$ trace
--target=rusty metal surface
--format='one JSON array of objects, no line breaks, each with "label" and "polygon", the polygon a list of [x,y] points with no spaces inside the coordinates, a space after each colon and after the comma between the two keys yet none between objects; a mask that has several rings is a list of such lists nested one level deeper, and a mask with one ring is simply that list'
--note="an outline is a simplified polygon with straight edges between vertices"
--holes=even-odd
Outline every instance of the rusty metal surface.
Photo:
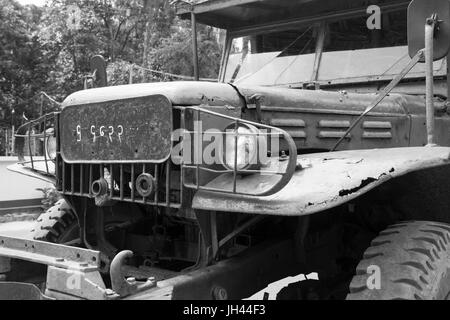
[{"label": "rusty metal surface", "polygon": [[[344,133],[350,124],[363,112],[375,95],[355,93],[344,91],[333,92],[320,90],[295,90],[287,88],[275,88],[252,86],[237,87],[241,94],[247,99],[256,94],[264,96],[261,105],[263,123],[278,126],[292,135],[298,149],[316,149],[329,150]],[[364,119],[352,132],[350,139],[346,139],[340,146],[340,150],[421,146],[426,145],[425,108],[425,99],[421,96],[416,96],[400,94],[390,94],[370,113]],[[448,133],[450,119],[446,111],[447,107],[443,101],[436,99],[435,104],[436,126],[436,138],[437,144],[445,146],[450,145],[450,137]],[[244,118],[255,121],[256,117],[255,105],[248,103],[249,112],[243,114]]]},{"label": "rusty metal surface", "polygon": [[[406,75],[419,61],[424,55],[423,51],[419,51],[403,70],[397,75],[394,78],[389,84],[378,93],[376,97],[358,117],[354,121],[345,132],[342,136],[336,143],[331,150],[335,151],[339,145],[357,125],[364,117],[368,115],[370,111],[374,110],[389,94],[392,90]],[[434,114],[434,109],[430,111]]]},{"label": "rusty metal surface", "polygon": [[[357,116],[363,112],[373,98],[374,94],[357,94],[344,91],[336,92],[301,90],[296,90],[285,88],[239,87],[240,92],[247,97],[251,96],[256,93],[262,94],[264,98],[261,108],[263,121],[272,125],[280,127],[290,133],[299,149],[307,148],[330,149]],[[390,94],[371,112],[367,116],[362,124],[354,129],[350,139],[341,144],[340,149],[359,149],[419,146],[426,145],[425,109],[425,101],[423,97],[410,95]],[[446,111],[447,107],[441,100],[435,100],[436,128],[436,140],[439,145],[450,145],[450,137],[447,133],[450,119]],[[244,115],[247,119],[255,120],[254,106],[249,103],[250,112]]]},{"label": "rusty metal surface", "polygon": [[[306,112],[326,114],[327,113],[334,114],[359,115],[368,106],[375,96],[374,94],[359,94],[346,92],[345,90],[337,92],[320,90],[295,90],[287,88],[282,88],[255,86],[236,86],[240,93],[249,100],[253,95],[258,94],[263,96],[261,104],[262,110],[277,106],[281,110],[288,108]],[[419,101],[424,101],[419,98],[410,98],[407,104],[405,100],[406,98],[398,94],[392,94],[384,99],[370,115],[405,115],[411,112],[420,112]],[[255,107],[249,103],[249,109]]]},{"label": "rusty metal surface", "polygon": [[68,96],[64,101],[62,105],[63,108],[72,105],[78,105],[118,100],[148,96],[150,95],[163,94],[170,100],[173,105],[196,105],[207,104],[213,106],[230,106],[243,107],[243,102],[239,95],[231,85],[219,83],[188,81],[149,83],[127,85],[115,86],[78,91]]},{"label": "rusty metal surface", "polygon": [[[26,295],[33,299],[49,298],[54,299],[84,299],[107,300],[123,298],[144,300],[151,299],[217,299],[221,298],[234,299],[241,299],[249,296],[257,290],[264,288],[271,282],[290,275],[294,274],[293,251],[293,242],[289,240],[278,240],[280,241],[267,242],[227,260],[221,261],[212,266],[194,271],[157,282],[151,279],[142,284],[133,285],[134,279],[127,279],[127,288],[122,297],[113,290],[107,289],[97,269],[87,269],[67,268],[63,266],[56,266],[48,262],[47,280],[45,295],[23,283],[15,283],[9,282],[9,286],[14,290],[20,291],[22,295]],[[111,275],[124,277],[123,273],[118,269]],[[277,268],[271,267],[277,263],[283,267]],[[219,288],[222,294],[218,296],[216,293]],[[230,279],[230,273],[235,275]],[[63,248],[65,246],[55,245]],[[118,267],[123,264],[119,262]],[[120,285],[115,288],[120,289]]]},{"label": "rusty metal surface", "polygon": [[[57,185],[57,190],[65,195],[87,197],[92,198],[95,196],[92,189],[92,185],[95,180],[102,178],[106,180],[108,184],[108,192],[102,196],[108,201],[121,201],[178,208],[181,206],[182,194],[182,189],[172,187],[177,185],[181,185],[181,175],[179,170],[176,171],[172,169],[168,162],[159,164],[137,163],[125,164],[121,163],[105,164],[94,164],[90,163],[82,164],[68,164],[60,160],[61,173]],[[136,185],[137,175],[141,173],[151,173],[155,179],[155,191],[149,196],[142,196],[138,193]],[[117,184],[115,188],[111,188],[114,181]],[[163,173],[163,178],[158,174]]]},{"label": "rusty metal surface", "polygon": [[[376,96],[371,94],[357,94],[344,91],[338,92],[330,92],[319,90],[297,90],[282,88],[252,87],[237,87],[243,96],[250,97],[257,93],[264,96],[261,105],[263,122],[279,127],[291,134],[298,149],[319,149],[328,150],[332,148],[354,121],[365,109]],[[411,128],[410,114],[416,114],[420,117],[424,117],[424,105],[423,99],[415,97],[407,97],[396,94],[392,94],[384,99],[365,119],[369,124],[364,122],[355,129],[350,136],[341,144],[340,149],[354,149],[404,147],[410,146],[411,134]],[[248,104],[250,111],[245,116],[252,121],[255,117],[254,105]],[[417,134],[424,132],[424,128],[418,128]],[[384,125],[370,125],[375,122]]]},{"label": "rusty metal surface", "polygon": [[54,112],[52,113],[46,114],[34,120],[32,120],[20,126],[15,134],[15,152],[17,153],[18,159],[23,165],[30,168],[34,171],[38,172],[42,175],[53,177],[55,173],[55,168],[52,160],[45,149],[47,139],[52,137],[58,139],[56,135],[58,131],[54,128],[58,128],[59,112]]},{"label": "rusty metal surface", "polygon": [[[247,212],[245,213],[299,216],[319,212],[342,204],[354,199],[387,181],[414,171],[450,164],[450,148],[444,147],[414,147],[406,148],[363,150],[356,150],[313,154],[298,156],[298,163],[302,168],[296,172],[286,187],[276,194],[265,197],[235,197],[231,195],[217,195],[211,192],[201,191],[197,192],[193,200],[193,208],[198,209],[233,212]],[[263,182],[260,176],[253,175],[237,180],[240,188],[257,189]],[[224,184],[224,179],[219,178],[210,183],[211,188],[217,183]],[[227,183],[231,183],[230,178]]]},{"label": "rusty metal surface", "polygon": [[71,163],[96,162],[163,162],[169,157],[171,146],[172,118],[172,109],[170,101],[164,95],[151,95],[151,96],[108,102],[88,104],[81,106],[73,106],[64,108],[60,116],[61,138],[61,154],[65,162]]},{"label": "rusty metal surface", "polygon": [[32,262],[54,266],[65,269],[74,269],[83,271],[90,270],[95,270],[99,267],[100,259],[100,253],[96,251],[40,241],[23,239],[4,236],[0,236],[0,256],[3,257],[15,258]]},{"label": "rusty metal surface", "polygon": [[117,295],[107,290],[101,276],[99,271],[100,263],[100,252],[92,250],[39,241],[0,236],[0,257],[5,257],[28,261],[48,266],[45,296],[38,290],[24,283],[10,283],[7,285],[0,285],[0,290],[4,287],[9,287],[25,298],[34,299],[54,298],[75,299],[114,299]]},{"label": "rusty metal surface", "polygon": [[67,269],[53,266],[49,266],[47,272],[47,277],[45,295],[57,300],[79,300],[83,299],[96,300],[115,299],[119,296],[111,290],[107,289],[100,273],[98,270],[78,270],[73,268]]},{"label": "rusty metal surface", "polygon": [[[232,258],[218,262],[211,266],[158,282],[156,287],[128,297],[125,299],[136,300],[197,300],[228,299],[233,300],[246,298],[276,280],[295,274],[295,264],[293,260],[295,259],[293,242],[288,240],[278,240],[280,241],[267,242],[246,251]],[[223,294],[217,295],[217,290]],[[274,264],[280,267],[273,268]]]},{"label": "rusty metal surface", "polygon": [[125,250],[120,252],[116,255],[111,263],[110,273],[111,279],[111,284],[113,291],[122,297],[130,295],[156,286],[156,282],[154,278],[150,278],[145,281],[138,281],[134,278],[129,279],[125,279],[126,274],[123,272],[126,260],[133,257],[133,253],[129,250]]},{"label": "rusty metal surface", "polygon": [[[200,122],[202,118],[201,115],[204,114],[231,122],[236,127],[243,124],[251,125],[260,130],[268,130],[264,138],[268,140],[272,138],[279,139],[286,147],[289,155],[283,162],[277,157],[271,158],[262,168],[248,169],[226,169],[222,168],[214,170],[214,166],[206,166],[203,162],[195,165],[191,165],[183,163],[182,168],[187,177],[184,181],[184,186],[190,188],[198,190],[207,190],[222,193],[226,193],[260,195],[272,194],[278,191],[287,184],[295,170],[296,164],[296,147],[292,138],[286,131],[254,122],[243,120],[201,108],[195,107],[185,108],[191,111],[195,114],[194,118]],[[227,177],[232,176],[234,181],[239,174],[259,174],[263,173],[266,177],[270,177],[264,187],[256,190],[238,190],[235,182],[231,186],[223,183],[222,185],[216,184],[215,186],[219,188],[213,190],[202,184],[200,176],[205,171],[218,175],[227,172]],[[205,135],[205,131],[198,132],[185,130],[185,132],[195,135],[195,133]],[[235,153],[234,161],[236,162],[237,153]],[[189,171],[193,171],[193,175],[189,175]],[[205,150],[200,150],[202,155]]]}]

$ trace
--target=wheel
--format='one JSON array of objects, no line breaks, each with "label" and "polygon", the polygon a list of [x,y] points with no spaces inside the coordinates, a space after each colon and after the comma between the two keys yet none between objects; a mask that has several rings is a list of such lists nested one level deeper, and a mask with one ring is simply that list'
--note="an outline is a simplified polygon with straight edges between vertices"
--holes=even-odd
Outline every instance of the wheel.
[{"label": "wheel", "polygon": [[413,221],[415,222],[404,222],[393,225],[381,232],[379,236],[372,241],[371,245],[365,252],[363,258],[357,266],[356,273],[350,284],[350,292],[347,296],[347,300],[362,300],[423,299],[427,300],[432,299],[445,300],[450,299],[450,225],[436,222]]},{"label": "wheel", "polygon": [[64,199],[61,199],[52,207],[38,217],[35,227],[31,231],[33,234],[33,239],[38,240],[55,243],[65,244],[69,245],[79,243],[79,228],[77,219],[74,212]]}]

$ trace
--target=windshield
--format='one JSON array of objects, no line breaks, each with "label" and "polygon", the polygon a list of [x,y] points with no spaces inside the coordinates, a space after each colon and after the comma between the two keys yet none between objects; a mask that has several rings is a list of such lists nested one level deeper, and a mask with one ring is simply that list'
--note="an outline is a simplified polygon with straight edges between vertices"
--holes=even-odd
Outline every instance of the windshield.
[{"label": "windshield", "polygon": [[[316,82],[324,84],[332,84],[353,81],[357,82],[387,79],[391,78],[400,72],[410,59],[408,54],[406,32],[407,21],[406,10],[383,14],[381,29],[369,29],[367,25],[367,16],[363,16],[345,20],[318,23],[307,27],[300,28],[234,38],[231,43],[224,76],[224,81],[242,85],[290,85]],[[416,76],[423,73],[424,69],[422,65],[418,65],[410,72],[409,76]],[[434,63],[436,71],[443,68],[442,61]]]}]

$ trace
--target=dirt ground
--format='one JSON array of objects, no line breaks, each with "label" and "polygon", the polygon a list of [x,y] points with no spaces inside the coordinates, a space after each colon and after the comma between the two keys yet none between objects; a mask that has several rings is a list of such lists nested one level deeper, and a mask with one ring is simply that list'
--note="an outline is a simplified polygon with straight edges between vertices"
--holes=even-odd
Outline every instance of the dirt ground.
[{"label": "dirt ground", "polygon": [[13,236],[21,237],[29,234],[34,224],[34,221],[42,211],[39,207],[43,193],[37,188],[47,188],[49,184],[36,179],[25,176],[8,170],[7,167],[18,160],[14,157],[0,157],[0,235]]},{"label": "dirt ground", "polygon": [[39,216],[40,213],[35,211],[33,212],[22,212],[0,215],[0,235],[13,237],[24,238],[31,238],[32,233],[30,232],[33,228],[35,223],[35,219]]},{"label": "dirt ground", "polygon": [[0,215],[0,224],[2,223],[6,223],[20,221],[33,221],[38,217],[40,213],[38,212],[22,212],[18,213],[12,213],[8,214]]},{"label": "dirt ground", "polygon": [[25,199],[41,199],[43,196],[43,192],[36,189],[50,187],[53,185],[34,178],[33,178],[8,170],[7,167],[17,162],[16,157],[0,157],[0,202],[20,200]]}]

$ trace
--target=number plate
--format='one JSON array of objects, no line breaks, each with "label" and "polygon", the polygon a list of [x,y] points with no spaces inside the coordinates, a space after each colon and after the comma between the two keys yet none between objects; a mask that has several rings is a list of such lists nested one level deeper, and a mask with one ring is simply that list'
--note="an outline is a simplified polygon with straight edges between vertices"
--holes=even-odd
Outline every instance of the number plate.
[{"label": "number plate", "polygon": [[171,149],[172,115],[172,106],[169,100],[163,95],[154,95],[143,97],[116,101],[64,107],[60,116],[61,139],[61,154],[64,161],[71,163],[76,162],[80,163],[87,162],[162,162],[168,159]]}]

